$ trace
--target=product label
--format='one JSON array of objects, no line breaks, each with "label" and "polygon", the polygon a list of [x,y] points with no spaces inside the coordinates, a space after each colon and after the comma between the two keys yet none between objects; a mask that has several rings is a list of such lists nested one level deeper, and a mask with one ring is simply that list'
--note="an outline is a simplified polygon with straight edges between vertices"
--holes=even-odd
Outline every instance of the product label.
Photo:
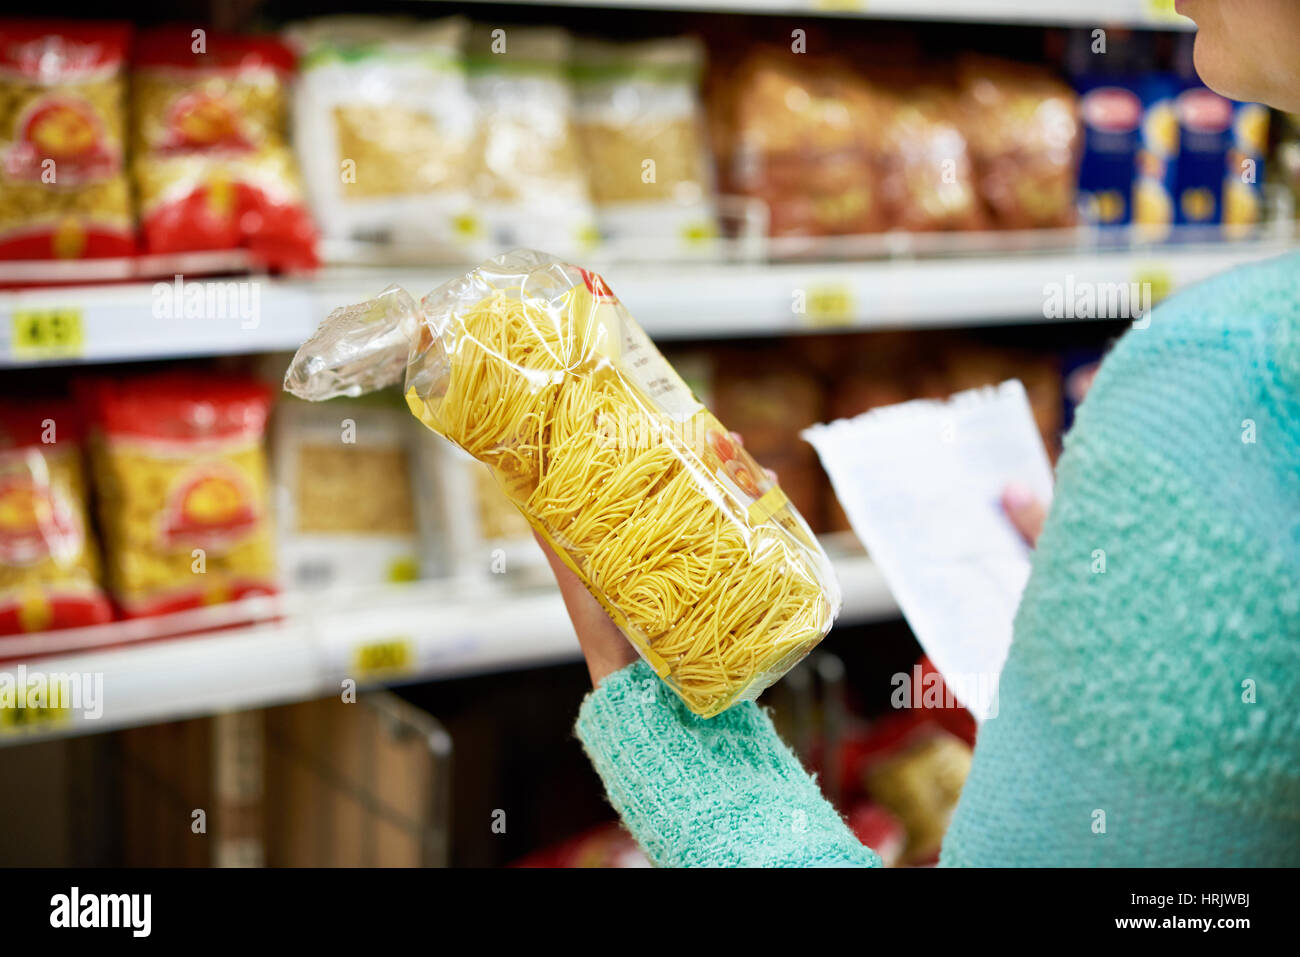
[{"label": "product label", "polygon": [[52,557],[59,561],[72,561],[82,551],[83,533],[74,510],[65,496],[48,484],[37,480],[35,476],[19,474],[0,478],[0,564],[11,566],[27,566],[36,564]]},{"label": "product label", "polygon": [[352,667],[355,677],[364,679],[408,673],[415,668],[415,650],[411,641],[405,637],[367,643],[357,646],[353,654]]},{"label": "product label", "polygon": [[66,726],[71,720],[71,714],[68,708],[62,707],[38,706],[12,707],[0,705],[0,737],[13,736],[50,730]]},{"label": "product label", "polygon": [[44,182],[53,185],[75,185],[99,181],[116,175],[121,169],[121,155],[106,138],[100,118],[88,102],[77,97],[53,96],[34,100],[17,125],[17,140],[4,158],[4,173],[11,180]]},{"label": "product label", "polygon": [[841,327],[851,325],[854,317],[854,300],[852,288],[846,283],[822,283],[810,285],[806,292],[805,313],[807,324],[814,327]]},{"label": "product label", "polygon": [[174,485],[163,513],[159,533],[162,546],[168,549],[191,544],[208,548],[228,548],[257,531],[260,515],[254,497],[243,475],[237,470],[219,463],[206,463],[182,474]]},{"label": "product label", "polygon": [[52,308],[48,309],[14,309],[11,320],[11,350],[14,359],[31,360],[78,357],[83,353],[85,341],[81,310],[74,308]]},{"label": "product label", "polygon": [[232,152],[245,152],[253,149],[254,145],[244,133],[237,107],[225,98],[206,91],[190,91],[176,97],[168,107],[166,115],[166,132],[157,149],[161,152],[184,152],[206,150],[218,150]]}]

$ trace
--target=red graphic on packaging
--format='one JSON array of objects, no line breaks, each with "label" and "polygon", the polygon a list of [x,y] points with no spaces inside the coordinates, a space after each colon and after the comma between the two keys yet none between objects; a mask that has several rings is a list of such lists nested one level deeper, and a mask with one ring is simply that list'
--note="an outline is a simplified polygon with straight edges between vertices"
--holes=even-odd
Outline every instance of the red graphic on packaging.
[{"label": "red graphic on packaging", "polygon": [[715,470],[719,467],[743,493],[753,499],[758,499],[775,484],[744,448],[736,440],[733,435],[718,427],[709,427],[705,437],[708,446],[718,461],[709,463]]},{"label": "red graphic on packaging", "polygon": [[1085,94],[1081,103],[1081,113],[1087,125],[1100,131],[1121,133],[1135,130],[1139,125],[1142,114],[1141,100],[1132,91],[1118,87],[1102,87]]},{"label": "red graphic on packaging", "polygon": [[210,548],[224,548],[236,544],[256,529],[259,517],[251,492],[242,476],[232,470],[212,466],[193,471],[176,488],[164,513],[161,534],[165,546],[191,545]]},{"label": "red graphic on packaging", "polygon": [[73,184],[101,179],[116,174],[120,167],[120,157],[107,143],[99,118],[87,103],[75,98],[44,98],[36,102],[20,126],[19,138],[5,159],[5,172],[11,178],[21,180],[46,180],[54,184]]},{"label": "red graphic on packaging", "polygon": [[80,550],[82,531],[68,502],[48,485],[36,481],[30,476],[16,476],[0,480],[0,563],[19,566],[36,564],[50,557],[76,553]]},{"label": "red graphic on packaging", "polygon": [[253,145],[243,133],[237,110],[222,97],[206,92],[191,92],[177,98],[169,107],[167,119],[167,131],[159,148],[163,151],[217,150],[243,152],[253,149]]},{"label": "red graphic on packaging", "polygon": [[582,276],[586,286],[596,301],[617,301],[617,298],[603,278],[598,274],[580,267],[576,267]]}]

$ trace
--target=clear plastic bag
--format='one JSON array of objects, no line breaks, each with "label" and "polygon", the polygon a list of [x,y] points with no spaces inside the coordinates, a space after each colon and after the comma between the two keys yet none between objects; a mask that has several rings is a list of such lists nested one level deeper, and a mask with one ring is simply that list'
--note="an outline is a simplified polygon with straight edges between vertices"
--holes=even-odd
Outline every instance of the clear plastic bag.
[{"label": "clear plastic bag", "polygon": [[480,237],[470,195],[470,176],[474,166],[474,105],[468,88],[463,46],[469,23],[457,17],[423,23],[395,18],[324,17],[290,26],[286,36],[300,54],[301,71],[293,103],[294,143],[312,206],[323,235],[329,240],[421,245],[451,258]]},{"label": "clear plastic bag", "polygon": [[311,401],[356,394],[396,382],[405,359],[405,396],[416,418],[487,464],[511,501],[597,598],[635,647],[694,712],[708,717],[755,696],[796,664],[827,633],[840,606],[839,589],[829,562],[807,525],[776,484],[694,396],[598,275],[537,252],[517,251],[493,259],[431,293],[418,306],[405,291],[392,286],[376,300],[336,310],[296,355],[284,379],[286,390]]}]

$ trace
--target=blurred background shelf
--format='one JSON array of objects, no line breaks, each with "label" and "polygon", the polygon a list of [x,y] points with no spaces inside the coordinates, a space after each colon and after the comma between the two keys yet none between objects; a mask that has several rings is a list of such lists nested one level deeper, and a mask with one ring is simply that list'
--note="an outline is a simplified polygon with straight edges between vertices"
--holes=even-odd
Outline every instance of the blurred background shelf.
[{"label": "blurred background shelf", "polygon": [[[552,0],[518,0],[519,5],[538,6],[570,6],[591,8],[712,13],[837,16],[888,19],[1050,25],[1110,23],[1120,25],[1166,29],[1192,29],[1191,21],[1175,12],[1173,0],[1099,0],[1086,4],[1057,0]],[[494,0],[470,0],[475,4],[488,4]]]},{"label": "blurred background shelf", "polygon": [[[91,720],[81,711],[20,714],[0,724],[0,747],[47,737],[86,734],[168,720],[343,694],[344,679],[352,678],[360,688],[484,674],[582,660],[560,596],[552,590],[514,591],[431,581],[339,595],[259,599],[161,618],[119,622],[93,628],[12,637],[0,640],[0,654],[23,659],[28,673],[103,675],[103,716]],[[837,558],[836,567],[846,602],[837,623],[848,626],[896,617],[897,607],[874,563],[864,556]],[[199,634],[167,638],[168,632],[241,617],[263,619]],[[51,656],[51,649],[79,647],[83,650]]]},{"label": "blurred background shelf", "polygon": [[[615,291],[653,336],[664,339],[765,336],[814,332],[1044,322],[1045,287],[1068,280],[1075,284],[1150,283],[1156,299],[1230,267],[1275,256],[1297,248],[1293,237],[1273,237],[1245,241],[1024,253],[837,262],[618,264],[602,267]],[[460,267],[335,266],[308,280],[254,276],[185,279],[183,287],[203,286],[207,301],[219,305],[200,318],[157,318],[160,300],[165,310],[183,301],[172,280],[0,292],[0,366],[18,366],[44,362],[101,362],[286,351],[295,349],[334,307],[371,298],[392,282],[419,296],[461,273]],[[72,324],[62,335],[50,334],[51,321]],[[23,324],[44,326],[44,336],[25,333]]]}]

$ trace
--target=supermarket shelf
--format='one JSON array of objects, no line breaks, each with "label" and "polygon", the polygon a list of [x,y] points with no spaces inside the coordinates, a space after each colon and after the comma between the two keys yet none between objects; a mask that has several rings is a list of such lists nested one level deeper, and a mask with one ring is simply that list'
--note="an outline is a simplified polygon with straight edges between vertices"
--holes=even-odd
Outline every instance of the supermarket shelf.
[{"label": "supermarket shelf", "polygon": [[[1155,28],[1192,29],[1191,21],[1175,12],[1173,0],[1097,0],[1084,4],[1063,0],[553,0],[552,0],[514,0],[523,4],[616,9],[685,11],[689,12],[835,16],[866,18],[1047,25],[1087,25],[1108,24]],[[501,0],[471,0],[471,2],[492,3]]]},{"label": "supermarket shelf", "polygon": [[[844,262],[598,264],[625,303],[653,336],[663,339],[791,334],[812,331],[974,325],[995,322],[1044,322],[1045,285],[1060,284],[1151,282],[1155,289],[1175,290],[1230,267],[1295,250],[1297,241],[1289,236],[1234,242],[919,258],[906,257]],[[0,292],[0,368],[52,362],[112,361],[294,350],[333,307],[370,298],[394,281],[420,295],[460,273],[460,268],[366,267],[332,267],[311,279],[240,278],[72,287]],[[199,304],[187,319],[184,310],[191,297]]]},{"label": "supermarket shelf", "polygon": [[[102,675],[103,715],[94,720],[77,711],[47,714],[16,727],[11,720],[0,720],[0,746],[282,703],[340,693],[346,678],[354,678],[361,687],[457,677],[579,660],[579,650],[561,599],[553,590],[511,593],[431,582],[300,604],[279,620],[229,628],[201,635],[104,647],[98,650],[24,660],[27,673]],[[874,564],[864,556],[835,562],[846,600],[840,623],[858,623],[895,617],[898,609]],[[16,673],[18,661],[6,661],[0,672]],[[386,670],[375,665],[384,660],[399,663]]]}]

